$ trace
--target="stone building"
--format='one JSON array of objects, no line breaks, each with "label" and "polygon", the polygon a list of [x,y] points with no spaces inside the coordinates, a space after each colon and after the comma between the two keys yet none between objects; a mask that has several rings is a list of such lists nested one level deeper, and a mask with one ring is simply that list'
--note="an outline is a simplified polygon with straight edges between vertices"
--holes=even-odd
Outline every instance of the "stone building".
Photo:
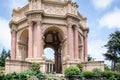
[{"label": "stone building", "polygon": [[54,65],[52,62],[52,70],[56,72],[57,73],[63,73],[65,69],[66,68],[70,66],[74,66],[78,63],[83,63],[85,71],[86,70],[91,70],[94,68],[99,68],[103,70],[104,68],[104,63],[100,61],[98,62],[87,62],[87,40],[89,29],[86,25],[87,18],[81,15],[78,11],[78,5],[70,0],[29,0],[29,3],[23,7],[22,8],[14,9],[12,15],[12,20],[10,21],[11,37],[11,60],[7,59],[6,62],[6,73],[14,72],[20,72],[29,69],[32,62],[39,62],[41,65],[41,71],[46,74],[47,66],[48,62],[46,62],[46,58],[44,54],[44,49],[48,47],[52,48],[55,51],[54,56],[55,56]]}]

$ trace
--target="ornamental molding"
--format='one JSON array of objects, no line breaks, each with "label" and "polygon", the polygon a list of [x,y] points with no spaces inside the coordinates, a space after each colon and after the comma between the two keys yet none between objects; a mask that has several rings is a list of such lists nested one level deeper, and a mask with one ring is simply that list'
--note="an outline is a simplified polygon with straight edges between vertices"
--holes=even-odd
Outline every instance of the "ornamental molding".
[{"label": "ornamental molding", "polygon": [[52,14],[61,15],[65,15],[67,12],[67,8],[64,6],[51,5],[44,5],[43,9],[46,14]]}]

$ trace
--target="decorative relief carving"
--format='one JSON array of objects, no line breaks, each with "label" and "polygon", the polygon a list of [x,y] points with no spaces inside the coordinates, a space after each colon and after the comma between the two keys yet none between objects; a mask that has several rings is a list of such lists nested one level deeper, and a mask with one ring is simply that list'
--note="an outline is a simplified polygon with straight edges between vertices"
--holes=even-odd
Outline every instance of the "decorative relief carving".
[{"label": "decorative relief carving", "polygon": [[45,31],[49,28],[54,26],[59,29],[62,30],[62,31],[64,35],[64,37],[67,37],[67,27],[63,26],[55,25],[51,25],[47,24],[49,25],[45,24],[43,25],[42,26],[41,30],[42,28],[42,33],[43,35]]},{"label": "decorative relief carving", "polygon": [[[79,24],[79,21],[75,18],[72,17],[67,19],[68,24],[71,24],[72,25],[75,24],[76,26]],[[77,25],[76,24],[77,24]]]},{"label": "decorative relief carving", "polygon": [[50,14],[65,15],[66,13],[66,7],[64,6],[57,6],[53,5],[49,6],[50,5],[45,5],[43,9],[45,12],[45,13]]},{"label": "decorative relief carving", "polygon": [[76,14],[76,10],[75,7],[72,7],[72,11],[71,12],[72,14]]},{"label": "decorative relief carving", "polygon": [[36,10],[41,9],[41,0],[31,0],[30,2],[30,6],[29,4],[30,7],[30,10]]},{"label": "decorative relief carving", "polygon": [[28,17],[28,19],[37,19],[41,20],[41,14],[37,13],[39,14],[30,14]]}]

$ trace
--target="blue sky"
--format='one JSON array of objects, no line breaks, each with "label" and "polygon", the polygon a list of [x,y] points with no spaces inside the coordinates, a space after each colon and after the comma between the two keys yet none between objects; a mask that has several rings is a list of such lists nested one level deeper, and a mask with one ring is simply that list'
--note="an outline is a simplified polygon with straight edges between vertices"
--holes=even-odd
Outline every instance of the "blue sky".
[{"label": "blue sky", "polygon": [[[116,30],[120,30],[120,4],[119,6],[120,0],[74,0],[72,1],[76,1],[79,7],[78,9],[79,11],[82,15],[87,17],[87,26],[89,27],[90,31],[88,37],[88,54],[90,54],[96,60],[104,60],[104,57],[101,55],[106,52],[106,48],[102,46],[104,46],[107,42],[109,37],[109,34],[115,31]],[[0,0],[0,52],[3,48],[10,49],[10,43],[11,41],[10,36],[10,31],[9,26],[8,24],[11,18],[12,13],[11,13],[13,8],[15,8],[23,6],[26,4],[27,4],[27,0]]]}]

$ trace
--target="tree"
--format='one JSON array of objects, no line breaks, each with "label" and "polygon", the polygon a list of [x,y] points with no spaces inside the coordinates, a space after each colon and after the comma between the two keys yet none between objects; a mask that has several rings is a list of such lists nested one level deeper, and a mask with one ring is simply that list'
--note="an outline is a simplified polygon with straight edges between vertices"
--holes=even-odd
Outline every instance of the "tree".
[{"label": "tree", "polygon": [[3,67],[5,66],[5,60],[8,56],[10,59],[10,50],[6,51],[7,50],[3,49],[0,55],[0,66]]},{"label": "tree", "polygon": [[94,60],[93,59],[89,54],[88,56],[88,61]]},{"label": "tree", "polygon": [[120,31],[115,31],[114,33],[110,34],[109,40],[105,46],[107,49],[107,51],[104,55],[106,60],[113,61],[111,63],[112,69],[115,69],[116,64],[120,59]]}]

